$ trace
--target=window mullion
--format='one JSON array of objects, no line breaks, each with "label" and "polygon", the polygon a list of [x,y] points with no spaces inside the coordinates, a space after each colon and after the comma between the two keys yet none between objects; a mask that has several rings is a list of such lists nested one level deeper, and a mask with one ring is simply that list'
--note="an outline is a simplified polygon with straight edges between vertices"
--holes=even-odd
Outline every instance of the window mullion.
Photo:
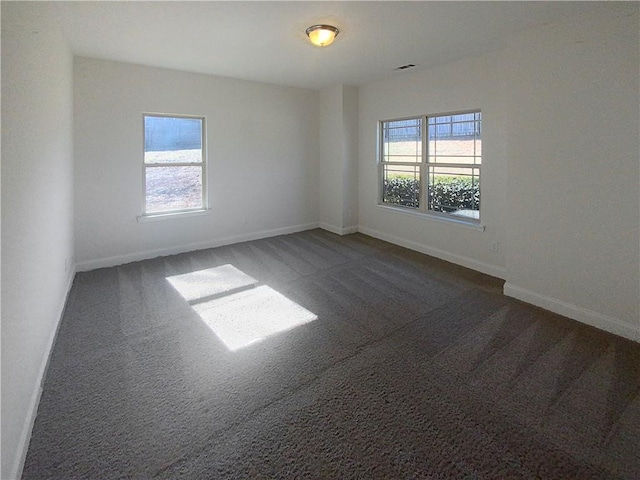
[{"label": "window mullion", "polygon": [[201,164],[202,162],[201,171],[201,205],[203,209],[208,209],[209,205],[208,198],[208,190],[207,167],[207,157],[208,153],[207,136],[207,132],[206,127],[204,119],[201,130],[201,143],[202,151]]},{"label": "window mullion", "polygon": [[378,149],[377,153],[378,159],[378,189],[377,202],[384,202],[384,163],[384,122],[379,122],[378,135]]},{"label": "window mullion", "polygon": [[441,163],[438,162],[434,163],[430,163],[430,165],[434,166],[450,168],[460,168],[475,169],[480,170],[481,168],[481,164],[465,163]]},{"label": "window mullion", "polygon": [[426,212],[428,209],[428,191],[429,181],[427,163],[429,153],[428,148],[429,143],[428,140],[428,117],[424,116],[422,120],[422,147],[421,170],[421,175],[422,189],[421,195],[420,210]]},{"label": "window mullion", "polygon": [[164,163],[145,163],[144,166],[152,168],[159,167],[181,167],[188,166],[199,167],[203,166],[203,162],[168,162]]}]

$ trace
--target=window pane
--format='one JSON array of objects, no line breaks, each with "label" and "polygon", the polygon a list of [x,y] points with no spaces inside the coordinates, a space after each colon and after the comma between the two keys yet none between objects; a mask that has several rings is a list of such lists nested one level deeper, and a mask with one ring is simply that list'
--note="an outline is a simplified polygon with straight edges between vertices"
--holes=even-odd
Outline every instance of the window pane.
[{"label": "window pane", "polygon": [[429,119],[428,139],[429,143],[428,162],[433,163],[462,163],[481,164],[482,147],[481,134],[481,114],[479,113],[462,114],[447,116],[433,117]]},{"label": "window pane", "polygon": [[394,141],[400,139],[415,138],[420,136],[421,124],[421,118],[410,119],[393,121],[383,122],[384,130],[385,128],[385,138]]},{"label": "window pane", "polygon": [[144,123],[145,136],[144,157],[145,163],[168,163],[191,162],[202,162],[202,119],[194,118],[168,117],[144,116]]},{"label": "window pane", "polygon": [[429,167],[428,206],[429,210],[445,213],[461,217],[479,219],[480,195],[479,183],[480,173],[478,168],[457,168]]},{"label": "window pane", "polygon": [[475,117],[475,113],[465,113],[461,114],[453,115],[449,118],[452,119],[449,121],[454,122],[464,122],[473,121]]},{"label": "window pane", "polygon": [[385,143],[384,145],[383,162],[414,162],[419,163],[421,162],[422,148],[422,141],[414,142],[407,141],[405,142],[401,142]]},{"label": "window pane", "polygon": [[202,150],[198,149],[185,149],[183,150],[145,151],[144,161],[148,164],[153,163],[202,163]]},{"label": "window pane", "polygon": [[165,166],[161,167],[146,167],[146,213],[154,213],[175,210],[202,208],[202,167],[198,166]]},{"label": "window pane", "polygon": [[383,172],[382,199],[383,203],[398,205],[416,208],[419,208],[420,188],[420,170],[418,166],[384,165]]},{"label": "window pane", "polygon": [[[435,141],[435,151],[432,151],[432,154],[437,157],[463,157],[461,156],[471,157],[466,162],[473,163],[473,158],[475,154],[475,142],[474,137],[468,138],[450,137]],[[450,162],[445,158],[441,158],[440,162]]]},{"label": "window pane", "polygon": [[382,162],[411,162],[420,163],[422,160],[422,149],[421,118],[388,122],[383,122],[382,128],[383,142]]}]

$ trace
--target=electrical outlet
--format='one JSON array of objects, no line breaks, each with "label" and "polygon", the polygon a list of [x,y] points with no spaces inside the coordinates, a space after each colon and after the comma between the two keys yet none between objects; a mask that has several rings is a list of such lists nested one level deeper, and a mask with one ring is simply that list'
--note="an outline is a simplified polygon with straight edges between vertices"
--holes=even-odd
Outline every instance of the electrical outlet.
[{"label": "electrical outlet", "polygon": [[491,244],[491,251],[496,252],[498,251],[498,242],[496,241],[492,241]]}]

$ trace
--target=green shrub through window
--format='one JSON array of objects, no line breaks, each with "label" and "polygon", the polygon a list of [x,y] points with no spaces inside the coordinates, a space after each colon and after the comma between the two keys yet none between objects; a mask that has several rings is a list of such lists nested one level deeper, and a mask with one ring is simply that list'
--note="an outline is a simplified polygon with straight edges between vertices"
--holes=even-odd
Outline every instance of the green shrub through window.
[{"label": "green shrub through window", "polygon": [[459,114],[427,116],[408,119],[381,122],[380,137],[380,179],[382,188],[381,203],[405,207],[427,212],[479,220],[480,202],[480,174],[482,161],[481,112],[469,112]]}]

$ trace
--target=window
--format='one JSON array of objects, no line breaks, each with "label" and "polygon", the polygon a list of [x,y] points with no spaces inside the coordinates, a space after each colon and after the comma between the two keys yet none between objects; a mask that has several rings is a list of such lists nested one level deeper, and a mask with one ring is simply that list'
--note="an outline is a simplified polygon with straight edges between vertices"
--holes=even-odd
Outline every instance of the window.
[{"label": "window", "polygon": [[381,203],[411,209],[444,217],[463,218],[478,222],[480,217],[480,178],[482,153],[481,128],[481,111],[428,116],[380,122],[380,141],[379,180],[381,187]]},{"label": "window", "polygon": [[206,178],[205,121],[203,117],[144,114],[144,139],[143,178],[144,184],[143,215],[151,215],[192,211],[206,209]]}]

